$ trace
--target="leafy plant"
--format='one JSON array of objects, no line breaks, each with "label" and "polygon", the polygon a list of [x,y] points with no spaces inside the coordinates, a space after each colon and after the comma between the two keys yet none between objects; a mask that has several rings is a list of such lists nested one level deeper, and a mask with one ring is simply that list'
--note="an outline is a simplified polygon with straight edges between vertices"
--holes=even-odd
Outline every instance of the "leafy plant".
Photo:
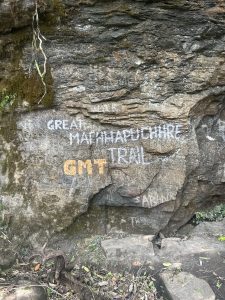
[{"label": "leafy plant", "polygon": [[164,261],[163,266],[167,268],[171,266],[172,264],[169,262],[165,262]]},{"label": "leafy plant", "polygon": [[51,297],[54,293],[52,289],[48,287],[47,290],[48,297]]},{"label": "leafy plant", "polygon": [[0,199],[0,213],[4,208],[2,201]]},{"label": "leafy plant", "polygon": [[16,94],[12,94],[8,93],[4,90],[1,92],[0,93],[0,110],[4,110],[6,107],[11,106],[14,102],[16,98]]},{"label": "leafy plant", "polygon": [[207,221],[211,222],[214,221],[218,221],[222,220],[225,216],[225,204],[221,204],[216,206],[212,209],[207,211],[202,211],[196,212],[194,219],[194,223],[197,224],[201,223],[202,222]]},{"label": "leafy plant", "polygon": [[217,281],[216,286],[219,290],[221,288],[222,284],[218,279]]}]

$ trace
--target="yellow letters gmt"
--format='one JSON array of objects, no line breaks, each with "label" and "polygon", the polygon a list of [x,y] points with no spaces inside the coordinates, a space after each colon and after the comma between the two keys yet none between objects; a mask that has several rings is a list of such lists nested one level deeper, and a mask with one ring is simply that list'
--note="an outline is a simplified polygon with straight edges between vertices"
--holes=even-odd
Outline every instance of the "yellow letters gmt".
[{"label": "yellow letters gmt", "polygon": [[94,159],[94,161],[88,160],[82,161],[84,160],[66,160],[64,164],[64,174],[67,175],[71,176],[75,176],[76,174],[81,175],[84,173],[84,170],[88,175],[92,175],[94,166],[96,166],[97,170],[100,175],[104,174],[105,168],[105,166],[107,162],[105,159]]}]

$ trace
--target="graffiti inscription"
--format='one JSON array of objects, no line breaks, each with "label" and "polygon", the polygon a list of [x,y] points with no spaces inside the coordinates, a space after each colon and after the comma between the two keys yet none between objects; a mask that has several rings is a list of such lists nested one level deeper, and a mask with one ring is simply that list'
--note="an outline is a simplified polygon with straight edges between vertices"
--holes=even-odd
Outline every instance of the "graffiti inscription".
[{"label": "graffiti inscription", "polygon": [[172,200],[173,196],[174,195],[170,192],[160,193],[156,190],[152,191],[153,190],[148,190],[147,194],[145,194],[135,197],[135,203],[140,204],[142,208],[143,207],[150,208],[158,205],[169,201]]},{"label": "graffiti inscription", "polygon": [[143,127],[139,129],[135,129],[133,128],[114,131],[101,131],[79,132],[74,133],[76,134],[70,132],[69,137],[70,145],[81,145],[83,144],[90,145],[94,144],[99,145],[116,144],[118,143],[125,144],[129,141],[147,140],[158,139],[179,139],[179,135],[183,132],[181,131],[182,125],[165,124],[163,125]]},{"label": "graffiti inscription", "polygon": [[93,161],[91,160],[84,160],[86,161],[80,160],[66,160],[64,163],[64,173],[65,175],[74,176],[77,174],[80,175],[82,175],[85,169],[88,175],[92,175],[93,174],[93,170],[96,169],[96,170],[100,175],[105,173],[104,172],[106,163],[107,163],[105,159],[94,159]]},{"label": "graffiti inscription", "polygon": [[[76,118],[74,119],[52,119],[47,121],[47,127],[51,132],[61,131],[65,131],[70,146],[86,146],[95,145],[97,148],[102,147],[105,149],[105,153],[102,158],[98,159],[75,160],[73,159],[66,160],[63,167],[65,175],[69,176],[84,175],[92,175],[96,173],[100,175],[104,174],[106,167],[109,163],[121,165],[130,165],[134,164],[139,165],[148,165],[151,163],[145,156],[145,152],[143,146],[133,146],[134,143],[139,143],[142,141],[157,139],[162,140],[169,140],[173,139],[178,140],[182,132],[182,125],[169,123],[159,125],[147,126],[139,128],[129,128],[116,130],[88,131],[83,119]],[[132,144],[127,147],[128,142]]]}]

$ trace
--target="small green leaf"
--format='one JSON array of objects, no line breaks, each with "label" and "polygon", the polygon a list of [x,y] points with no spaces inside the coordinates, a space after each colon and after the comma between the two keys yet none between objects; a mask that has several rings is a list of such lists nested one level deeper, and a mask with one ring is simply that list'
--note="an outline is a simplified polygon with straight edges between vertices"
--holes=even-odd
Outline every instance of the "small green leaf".
[{"label": "small green leaf", "polygon": [[163,265],[165,267],[170,267],[172,264],[169,262],[164,262]]},{"label": "small green leaf", "polygon": [[220,236],[219,238],[218,236],[218,241],[225,241],[225,236]]},{"label": "small green leaf", "polygon": [[35,66],[38,73],[41,78],[43,78],[43,74],[42,74],[38,64],[36,60],[35,61]]},{"label": "small green leaf", "polygon": [[219,290],[221,288],[222,284],[218,279],[217,281],[216,286]]},{"label": "small green leaf", "polygon": [[88,267],[83,266],[82,265],[82,269],[88,273],[91,271],[87,268]]}]

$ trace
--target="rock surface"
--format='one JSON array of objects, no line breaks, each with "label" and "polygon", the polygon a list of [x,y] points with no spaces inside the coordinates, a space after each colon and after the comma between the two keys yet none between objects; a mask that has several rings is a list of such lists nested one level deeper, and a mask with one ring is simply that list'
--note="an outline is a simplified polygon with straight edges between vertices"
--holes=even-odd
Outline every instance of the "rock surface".
[{"label": "rock surface", "polygon": [[200,237],[206,239],[213,238],[211,239],[218,240],[217,238],[221,236],[225,236],[225,219],[221,220],[223,221],[211,222],[203,222],[199,224],[195,227],[193,229],[190,233],[190,236],[193,237]]},{"label": "rock surface", "polygon": [[141,266],[145,264],[151,263],[155,260],[155,256],[152,241],[151,243],[152,236],[130,236],[125,238],[119,239],[110,239],[102,241],[101,245],[109,262],[113,265],[128,266],[133,267],[137,266]]},{"label": "rock surface", "polygon": [[184,272],[181,272],[177,274],[173,274],[169,272],[165,272],[161,274],[161,277],[166,287],[171,298],[171,300],[190,300],[188,299],[197,300],[214,300],[216,299],[215,295],[210,287],[207,282],[192,275],[192,274]]},{"label": "rock surface", "polygon": [[[184,238],[162,238],[160,243],[156,242],[155,238],[151,237],[150,242],[151,247],[149,248],[149,242],[147,236],[141,236],[103,240],[101,243],[105,256],[105,261],[102,257],[98,264],[105,266],[108,265],[120,270],[126,268],[134,269],[142,267],[143,270],[154,276],[157,269],[158,279],[163,279],[164,285],[161,284],[161,280],[157,280],[158,289],[167,300],[167,289],[172,296],[172,299],[186,299],[185,297],[189,295],[189,299],[208,299],[204,294],[200,293],[198,298],[195,290],[201,289],[202,282],[207,281],[207,287],[204,291],[208,290],[209,284],[213,292],[207,293],[210,299],[214,292],[217,300],[223,300],[225,293],[225,287],[223,283],[225,277],[224,264],[225,247],[224,246],[224,220],[217,222],[204,222],[198,225]],[[192,285],[192,281],[195,281],[194,289],[189,289]],[[190,292],[194,293],[192,296]],[[199,288],[196,287],[200,284]]]},{"label": "rock surface", "polygon": [[[1,290],[0,291],[0,299],[3,300],[47,300],[48,298],[47,294],[44,288],[39,286],[32,286],[30,282],[29,285],[25,286],[22,286],[22,285],[16,288],[15,291],[11,292],[7,292],[9,291],[3,289]],[[33,285],[35,285],[34,282]]]},{"label": "rock surface", "polygon": [[179,238],[167,238],[162,240],[161,246],[160,257],[163,258],[170,258],[171,261],[177,261],[177,259],[184,260],[186,260],[188,256],[190,260],[194,255],[204,256],[204,253],[214,255],[221,251],[221,252],[225,252],[224,244],[220,242],[216,239],[207,239],[203,237],[194,237],[192,238],[187,240],[183,240]]},{"label": "rock surface", "polygon": [[[197,277],[197,278],[206,280],[216,295],[216,299],[224,299],[225,291],[225,287],[222,283],[225,273],[223,268],[225,251],[224,242],[224,220],[217,222],[204,222],[196,226],[193,230],[189,232],[189,236],[183,239],[179,238],[166,238],[162,239],[160,249],[154,253],[161,263],[161,267],[162,272],[165,272],[165,267],[169,273],[176,274],[182,272],[190,273]],[[160,268],[159,264],[157,268]]]},{"label": "rock surface", "polygon": [[198,208],[224,200],[225,186],[225,155],[224,151],[225,129],[224,97],[225,89],[224,44],[225,38],[224,15],[224,4],[217,0],[203,1],[75,1],[46,1],[38,6],[42,44],[47,59],[45,80],[47,94],[38,105],[45,90],[37,71],[44,71],[44,57],[38,42],[32,52],[32,18],[34,14],[34,1],[17,1],[12,14],[12,1],[0,1],[0,21],[2,32],[0,39],[0,87],[1,91],[0,148],[1,161],[0,168],[0,198],[1,226],[7,238],[0,240],[0,247],[7,252],[7,245],[15,244],[15,253],[24,241],[38,247],[43,244],[55,233],[68,228],[74,235],[99,234],[120,231],[136,234],[156,234],[161,231],[165,234],[175,231],[187,222]]},{"label": "rock surface", "polygon": [[30,24],[32,18],[32,14],[34,10],[35,6],[35,0],[25,0],[13,1],[7,0],[5,1],[0,1],[0,32],[7,32],[12,30],[13,29],[22,27]]}]

